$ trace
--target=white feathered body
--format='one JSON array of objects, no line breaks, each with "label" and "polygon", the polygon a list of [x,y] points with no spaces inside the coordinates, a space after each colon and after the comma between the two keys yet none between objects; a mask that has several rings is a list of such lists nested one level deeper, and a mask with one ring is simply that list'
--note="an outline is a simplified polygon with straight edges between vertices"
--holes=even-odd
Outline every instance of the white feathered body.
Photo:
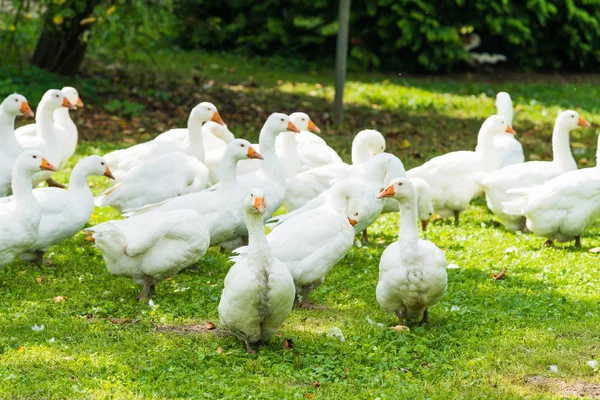
[{"label": "white feathered body", "polygon": [[24,204],[20,204],[12,197],[0,199],[0,268],[16,259],[15,258],[27,250],[32,245],[36,242],[41,218],[41,210],[39,205],[35,200]]},{"label": "white feathered body", "polygon": [[523,163],[525,159],[523,149],[521,143],[516,139],[514,135],[507,133],[501,133],[494,136],[493,143],[501,162],[501,168],[510,165]]}]

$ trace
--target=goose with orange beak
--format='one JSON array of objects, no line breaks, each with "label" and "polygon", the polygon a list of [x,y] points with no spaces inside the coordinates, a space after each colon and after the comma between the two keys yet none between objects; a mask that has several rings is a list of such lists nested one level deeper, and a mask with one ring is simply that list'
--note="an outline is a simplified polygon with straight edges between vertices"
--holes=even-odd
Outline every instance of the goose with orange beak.
[{"label": "goose with orange beak", "polygon": [[477,172],[485,172],[497,170],[501,167],[501,162],[498,154],[493,144],[493,140],[496,135],[507,132],[515,134],[514,130],[507,124],[505,119],[496,115],[487,118],[479,130],[477,144],[475,151],[457,151],[436,157],[422,165],[407,172],[408,178],[422,178],[430,186],[433,206],[436,214],[443,218],[453,217],[458,225],[460,212],[464,211],[472,199],[481,193],[481,189],[475,181],[472,175]]},{"label": "goose with orange beak", "polygon": [[[273,257],[280,260],[286,265],[294,280],[297,294],[302,296],[301,308],[320,308],[310,301],[309,294],[312,290],[322,284],[328,271],[343,258],[352,247],[354,239],[354,225],[360,223],[363,216],[364,205],[360,201],[362,188],[354,183],[346,181],[340,181],[333,186],[326,203],[315,209],[307,211],[285,221],[273,229],[266,237]],[[248,254],[249,247],[242,247],[234,251],[239,254]]]},{"label": "goose with orange beak", "polygon": [[16,160],[22,151],[22,149],[15,137],[14,133],[15,131],[14,127],[16,116],[22,116],[33,117],[33,113],[30,108],[27,100],[24,96],[15,93],[4,99],[0,105],[0,198],[8,195],[11,191],[11,183],[13,167]]},{"label": "goose with orange beak", "polygon": [[388,246],[381,256],[379,267],[379,280],[376,291],[376,297],[383,309],[396,315],[400,326],[404,325],[406,320],[415,320],[425,323],[429,323],[428,308],[438,303],[446,291],[447,285],[446,260],[444,253],[432,242],[425,240],[419,239],[417,228],[417,214],[416,191],[410,179],[406,178],[399,178],[394,180],[379,194],[378,198],[393,198],[399,203],[400,215],[400,227],[398,240]]},{"label": "goose with orange beak", "polygon": [[[524,152],[521,144],[512,133],[505,133],[494,136],[494,147],[498,153],[500,158],[502,167],[509,165],[523,163],[524,161]],[[494,106],[495,106],[497,115],[503,117],[508,125],[512,127],[512,124],[514,112],[512,101],[510,95],[506,92],[499,92],[496,97]]]},{"label": "goose with orange beak", "polygon": [[244,220],[247,227],[249,238],[248,252],[232,258],[235,262],[225,278],[223,291],[218,308],[221,321],[231,332],[245,344],[246,349],[250,354],[255,352],[252,346],[268,342],[289,315],[292,309],[295,295],[295,288],[292,276],[284,263],[273,257],[264,233],[263,215],[266,209],[264,191],[254,187],[246,197],[244,203]]},{"label": "goose with orange beak", "polygon": [[505,227],[510,230],[523,230],[525,226],[525,219],[523,215],[515,215],[514,210],[509,214],[504,212],[503,204],[516,200],[528,189],[542,184],[564,173],[576,170],[577,165],[571,153],[569,142],[570,131],[582,127],[590,127],[589,123],[573,110],[567,110],[559,114],[555,122],[552,138],[553,161],[531,161],[519,164],[510,165],[497,171],[476,174],[472,177],[485,193],[488,207]]},{"label": "goose with orange beak", "polygon": [[32,192],[31,181],[35,173],[44,170],[55,171],[54,166],[44,157],[43,153],[36,149],[30,149],[22,152],[17,158],[14,164],[12,176],[12,197],[7,197],[0,199],[0,246],[0,268],[12,261],[36,241],[41,218],[41,207]]},{"label": "goose with orange beak", "polygon": [[105,157],[118,182],[122,181],[134,168],[159,156],[176,151],[182,151],[187,154],[196,158],[204,164],[206,159],[206,149],[204,141],[204,135],[201,124],[211,121],[224,126],[224,122],[214,104],[207,102],[202,102],[193,108],[188,118],[186,133],[187,133],[187,142],[178,142],[175,140],[171,140],[171,136],[180,137],[177,129],[165,132],[155,139],[149,142],[143,143],[121,150],[109,153]]},{"label": "goose with orange beak", "polygon": [[[26,251],[19,255],[20,260],[32,261],[40,265],[44,262],[44,255],[52,245],[58,244],[74,236],[85,227],[94,209],[94,198],[88,183],[88,177],[93,176],[104,176],[113,180],[113,176],[106,162],[102,157],[94,155],[85,158],[79,161],[72,171],[68,191],[51,187],[34,189],[33,193],[41,208],[41,218],[36,241]],[[51,262],[47,259],[46,263]]]}]

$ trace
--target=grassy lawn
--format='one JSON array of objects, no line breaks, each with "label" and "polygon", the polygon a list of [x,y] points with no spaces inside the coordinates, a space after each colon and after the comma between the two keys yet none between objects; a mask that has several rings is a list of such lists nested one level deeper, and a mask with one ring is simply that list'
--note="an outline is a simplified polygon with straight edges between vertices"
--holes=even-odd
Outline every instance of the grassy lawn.
[{"label": "grassy lawn", "polygon": [[[371,245],[354,248],[315,292],[313,299],[330,307],[324,311],[294,310],[276,338],[256,355],[249,355],[236,340],[200,329],[210,320],[218,325],[217,305],[229,264],[228,256],[211,249],[196,272],[186,271],[158,286],[153,306],[134,301],[139,289],[131,281],[108,274],[99,251],[81,234],[49,251],[53,266],[41,267],[16,262],[0,271],[0,398],[351,398],[370,399],[527,398],[600,397],[600,374],[586,365],[600,352],[600,279],[597,256],[586,250],[599,245],[600,223],[587,230],[579,251],[566,244],[544,249],[542,238],[508,232],[496,222],[479,199],[466,212],[458,228],[448,222],[433,222],[424,236],[444,250],[450,264],[448,292],[430,314],[431,325],[400,333],[390,329],[396,318],[382,311],[375,298],[379,258],[385,247],[397,237],[398,215],[383,215],[370,230]],[[321,127],[328,142],[348,160],[353,133],[372,126],[385,134],[389,148],[410,168],[448,150],[473,149],[480,124],[493,110],[493,95],[502,89],[510,92],[518,109],[514,124],[530,160],[551,158],[550,134],[557,111],[572,107],[596,127],[600,124],[600,76],[487,76],[415,77],[396,74],[350,74],[347,92],[348,110],[345,125],[332,127],[329,115],[333,93],[331,73],[297,72],[279,62],[190,53],[160,56],[150,65],[146,59],[135,60],[127,70],[115,66],[108,72],[99,70],[94,59],[86,65],[85,77],[72,81],[26,69],[19,75],[8,68],[4,92],[19,90],[35,103],[46,88],[71,83],[79,89],[87,108],[75,114],[82,140],[76,158],[104,152],[146,140],[168,128],[185,124],[190,107],[204,99],[215,103],[234,134],[256,141],[261,124],[271,111],[306,111]],[[581,167],[595,166],[596,129],[578,129],[571,134],[574,154]],[[90,225],[119,217],[111,208],[96,209]],[[99,193],[108,183],[103,179],[91,179],[94,192]],[[345,342],[327,335],[334,326],[343,332]],[[506,268],[506,279],[495,281],[489,275]],[[295,348],[282,350],[283,339],[292,337]],[[69,171],[60,172],[57,179],[66,181]]]}]

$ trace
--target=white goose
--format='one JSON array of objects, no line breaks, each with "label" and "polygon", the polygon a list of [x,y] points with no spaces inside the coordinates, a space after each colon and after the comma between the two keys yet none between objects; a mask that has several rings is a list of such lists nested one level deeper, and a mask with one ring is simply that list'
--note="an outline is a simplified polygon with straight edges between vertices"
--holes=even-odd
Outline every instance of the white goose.
[{"label": "white goose", "polygon": [[600,216],[600,144],[600,135],[599,138],[596,167],[566,172],[540,185],[528,188],[512,189],[511,193],[519,192],[522,196],[514,200],[502,203],[503,209],[506,214],[526,217],[526,226],[530,231],[539,236],[546,237],[548,246],[554,241],[565,242],[574,240],[577,248],[581,247],[580,238],[586,228],[597,220]]},{"label": "white goose", "polygon": [[94,209],[94,198],[88,184],[88,177],[93,175],[98,176],[105,176],[114,179],[103,158],[99,156],[90,156],[81,160],[74,168],[71,174],[68,191],[58,188],[40,188],[32,190],[41,208],[41,221],[39,227],[37,240],[18,258],[22,260],[34,261],[39,264],[43,263],[43,257],[50,247],[70,238],[84,228]]},{"label": "white goose", "polygon": [[[57,167],[60,169],[64,168],[67,162],[75,152],[77,146],[78,136],[78,131],[77,127],[71,118],[69,112],[70,108],[64,107],[60,107],[53,112],[54,127],[60,131],[58,139],[60,143],[61,153],[61,158]],[[84,105],[76,89],[72,87],[63,87],[61,91],[71,104],[77,107],[83,107]],[[33,136],[37,136],[37,128],[36,124],[30,124],[19,129],[19,134]]]},{"label": "white goose", "polygon": [[229,143],[226,151],[221,161],[221,176],[219,188],[215,191],[205,190],[200,192],[183,195],[160,203],[146,206],[136,209],[126,211],[124,215],[130,217],[142,214],[153,214],[166,211],[185,209],[195,210],[202,218],[209,230],[211,246],[218,245],[232,236],[241,223],[243,225],[242,206],[246,192],[240,187],[236,174],[236,165],[239,160],[250,158],[262,158],[260,154],[256,152],[248,141],[241,139],[235,139]]},{"label": "white goose", "polygon": [[[342,163],[342,160],[336,152],[326,143],[324,139],[315,134],[322,132],[319,128],[310,118],[306,113],[298,112],[290,114],[290,120],[302,131],[294,137],[296,144],[295,149],[298,156],[300,165],[299,170],[295,173],[333,163]],[[278,141],[285,139],[280,135]],[[292,151],[288,143],[289,154]],[[284,144],[279,145],[283,150]]]},{"label": "white goose", "polygon": [[418,238],[417,226],[416,192],[414,186],[408,178],[400,178],[392,181],[388,187],[384,189],[378,197],[393,197],[399,202],[400,214],[400,229],[398,241],[389,245],[381,256],[379,267],[379,280],[376,291],[376,297],[383,309],[396,315],[399,320],[399,324],[403,325],[405,319],[421,319],[421,323],[428,323],[428,308],[437,303],[446,291],[447,285],[446,259],[444,253],[432,242]]},{"label": "white goose", "polygon": [[[425,231],[428,225],[429,221],[433,216],[434,211],[431,194],[431,189],[428,183],[424,180],[420,178],[409,178],[415,188],[417,197],[417,203],[418,217],[421,222],[422,231]],[[383,198],[384,202],[382,213],[397,212],[399,211],[399,206],[398,201],[392,198]],[[385,186],[389,185],[390,181],[385,182]]]},{"label": "white goose", "polygon": [[408,171],[407,176],[411,178],[417,177],[425,180],[431,188],[432,200],[435,213],[444,219],[453,215],[458,224],[459,213],[465,210],[470,201],[482,191],[470,175],[476,171],[492,171],[501,167],[499,157],[493,145],[493,139],[495,135],[505,132],[515,133],[502,117],[493,114],[484,122],[478,134],[477,146],[475,151],[457,151],[433,158],[421,166]]},{"label": "white goose", "polygon": [[153,297],[155,290],[155,285],[166,278],[174,275],[197,262],[207,251],[210,239],[208,230],[202,217],[192,210],[184,209],[175,211],[150,213],[123,220],[110,221],[85,230],[93,233],[96,246],[102,253],[108,269],[112,274],[131,278],[136,284],[144,286],[138,298],[140,302]]},{"label": "white goose", "polygon": [[[55,89],[51,89],[44,94],[37,109],[35,129],[36,129],[36,135],[32,136],[28,133],[31,129],[28,124],[15,130],[15,135],[20,144],[24,149],[29,148],[34,148],[39,149],[52,164],[56,166],[60,165],[63,153],[63,149],[61,146],[61,139],[65,134],[63,128],[54,124],[54,112],[60,108],[65,107],[69,109],[76,109],[60,90]],[[38,184],[51,178],[53,172],[48,171],[36,173],[33,179],[33,187],[37,186]],[[50,184],[56,184],[51,180]]]},{"label": "white goose", "polygon": [[0,197],[7,196],[11,191],[11,180],[14,162],[22,151],[22,149],[14,135],[14,125],[16,116],[23,115],[30,117],[34,115],[25,97],[16,93],[7,97],[0,105]]},{"label": "white goose", "polygon": [[263,222],[263,215],[265,211],[265,204],[264,193],[261,189],[253,189],[246,197],[244,204],[244,220],[247,227],[249,242],[246,253],[232,258],[235,263],[225,277],[223,291],[218,308],[221,321],[234,335],[244,342],[248,353],[254,353],[251,344],[260,344],[268,342],[291,312],[294,303],[295,291],[294,281],[285,264],[273,257],[265,236]]},{"label": "white goose", "polygon": [[40,151],[35,148],[21,152],[14,164],[12,178],[12,188],[13,196],[0,199],[0,256],[0,268],[11,262],[20,254],[29,248],[36,241],[41,217],[41,208],[32,192],[31,180],[34,174],[42,169],[55,170],[53,166],[45,159]]},{"label": "white goose", "polygon": [[568,110],[559,114],[556,120],[552,137],[553,161],[532,161],[520,164],[511,165],[490,173],[473,175],[475,180],[485,192],[488,207],[509,230],[522,230],[526,224],[524,216],[511,215],[504,213],[502,203],[512,201],[519,197],[518,193],[510,193],[510,189],[533,187],[556,177],[563,173],[578,169],[570,150],[569,141],[569,132],[579,126],[590,126],[590,124],[578,115],[575,111]]},{"label": "white goose", "polygon": [[[142,143],[122,150],[115,151],[104,156],[108,163],[117,181],[123,180],[131,170],[148,160],[164,154],[181,150],[181,145],[173,141],[154,141]],[[200,161],[204,162],[205,158],[205,151],[202,128],[202,123],[212,120],[222,124],[223,122],[216,108],[213,104],[207,102],[203,102],[194,107],[188,119],[188,140],[189,146],[185,147],[185,152],[190,155],[197,157]]]},{"label": "white goose", "polygon": [[[297,294],[302,294],[302,308],[315,308],[310,301],[309,296],[310,291],[322,284],[328,271],[348,253],[352,246],[355,232],[353,226],[360,222],[363,212],[363,205],[359,203],[363,189],[347,182],[340,182],[335,184],[325,204],[313,210],[307,211],[285,221],[267,235],[267,240],[274,258],[281,260],[287,267],[293,276]],[[247,248],[243,247],[234,251],[239,254],[247,253]]]},{"label": "white goose", "polygon": [[374,130],[363,130],[356,135],[352,144],[352,165],[341,163],[334,163],[311,169],[286,179],[286,188],[285,205],[288,212],[289,212],[301,207],[312,199],[331,187],[333,181],[351,176],[371,157],[384,151],[385,149],[385,140],[382,134]]},{"label": "white goose", "polygon": [[[524,162],[524,152],[521,144],[515,137],[515,136],[508,133],[504,133],[494,136],[494,146],[500,157],[502,167],[509,165],[516,164]],[[512,101],[510,95],[506,92],[499,92],[496,97],[495,105],[498,115],[504,118],[508,125],[512,127],[513,117],[514,113]]]},{"label": "white goose", "polygon": [[[381,153],[371,157],[367,162],[357,167],[355,173],[349,177],[340,179],[350,185],[363,188],[360,194],[362,203],[364,207],[361,221],[354,226],[355,233],[363,232],[379,217],[384,205],[384,201],[376,198],[383,186],[385,178],[388,176],[395,178],[405,176],[406,174],[403,164],[395,155],[388,153]],[[305,212],[320,207],[327,202],[333,187],[321,193],[301,207],[289,213],[274,217],[269,220],[270,224],[268,226],[272,228],[282,223],[287,220]]]}]

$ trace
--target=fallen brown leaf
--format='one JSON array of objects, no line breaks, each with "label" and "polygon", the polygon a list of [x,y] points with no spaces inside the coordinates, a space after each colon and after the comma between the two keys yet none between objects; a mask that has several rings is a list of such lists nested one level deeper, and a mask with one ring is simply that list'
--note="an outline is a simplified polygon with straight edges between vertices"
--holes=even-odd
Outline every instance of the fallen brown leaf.
[{"label": "fallen brown leaf", "polygon": [[396,326],[389,328],[397,332],[410,332],[410,328],[406,326],[402,325],[396,325]]},{"label": "fallen brown leaf", "polygon": [[500,280],[505,278],[506,274],[506,268],[502,268],[502,269],[499,273],[495,274],[490,274],[491,278],[492,276],[494,280]]},{"label": "fallen brown leaf", "polygon": [[318,381],[314,381],[313,380],[312,385],[315,388],[319,388],[321,385],[322,384]]},{"label": "fallen brown leaf", "polygon": [[222,347],[219,346],[216,351],[217,353],[221,354],[225,351],[222,349]]},{"label": "fallen brown leaf", "polygon": [[284,338],[282,345],[282,348],[285,350],[291,349],[294,347],[294,343],[292,339],[290,338]]},{"label": "fallen brown leaf", "polygon": [[305,398],[310,399],[314,399],[315,397],[315,395],[311,393],[305,393],[304,396]]},{"label": "fallen brown leaf", "polygon": [[51,300],[56,303],[63,302],[67,300],[67,297],[65,296],[56,296]]},{"label": "fallen brown leaf", "polygon": [[40,284],[47,279],[46,276],[39,276],[41,277],[36,277],[35,279],[38,284]]},{"label": "fallen brown leaf", "polygon": [[216,328],[215,324],[209,321],[206,324],[206,329],[211,330],[216,329]]},{"label": "fallen brown leaf", "polygon": [[108,319],[111,323],[119,325],[131,322],[131,319],[129,318],[108,318]]},{"label": "fallen brown leaf", "polygon": [[18,346],[17,351],[23,351],[26,349],[23,347],[19,347]]}]

